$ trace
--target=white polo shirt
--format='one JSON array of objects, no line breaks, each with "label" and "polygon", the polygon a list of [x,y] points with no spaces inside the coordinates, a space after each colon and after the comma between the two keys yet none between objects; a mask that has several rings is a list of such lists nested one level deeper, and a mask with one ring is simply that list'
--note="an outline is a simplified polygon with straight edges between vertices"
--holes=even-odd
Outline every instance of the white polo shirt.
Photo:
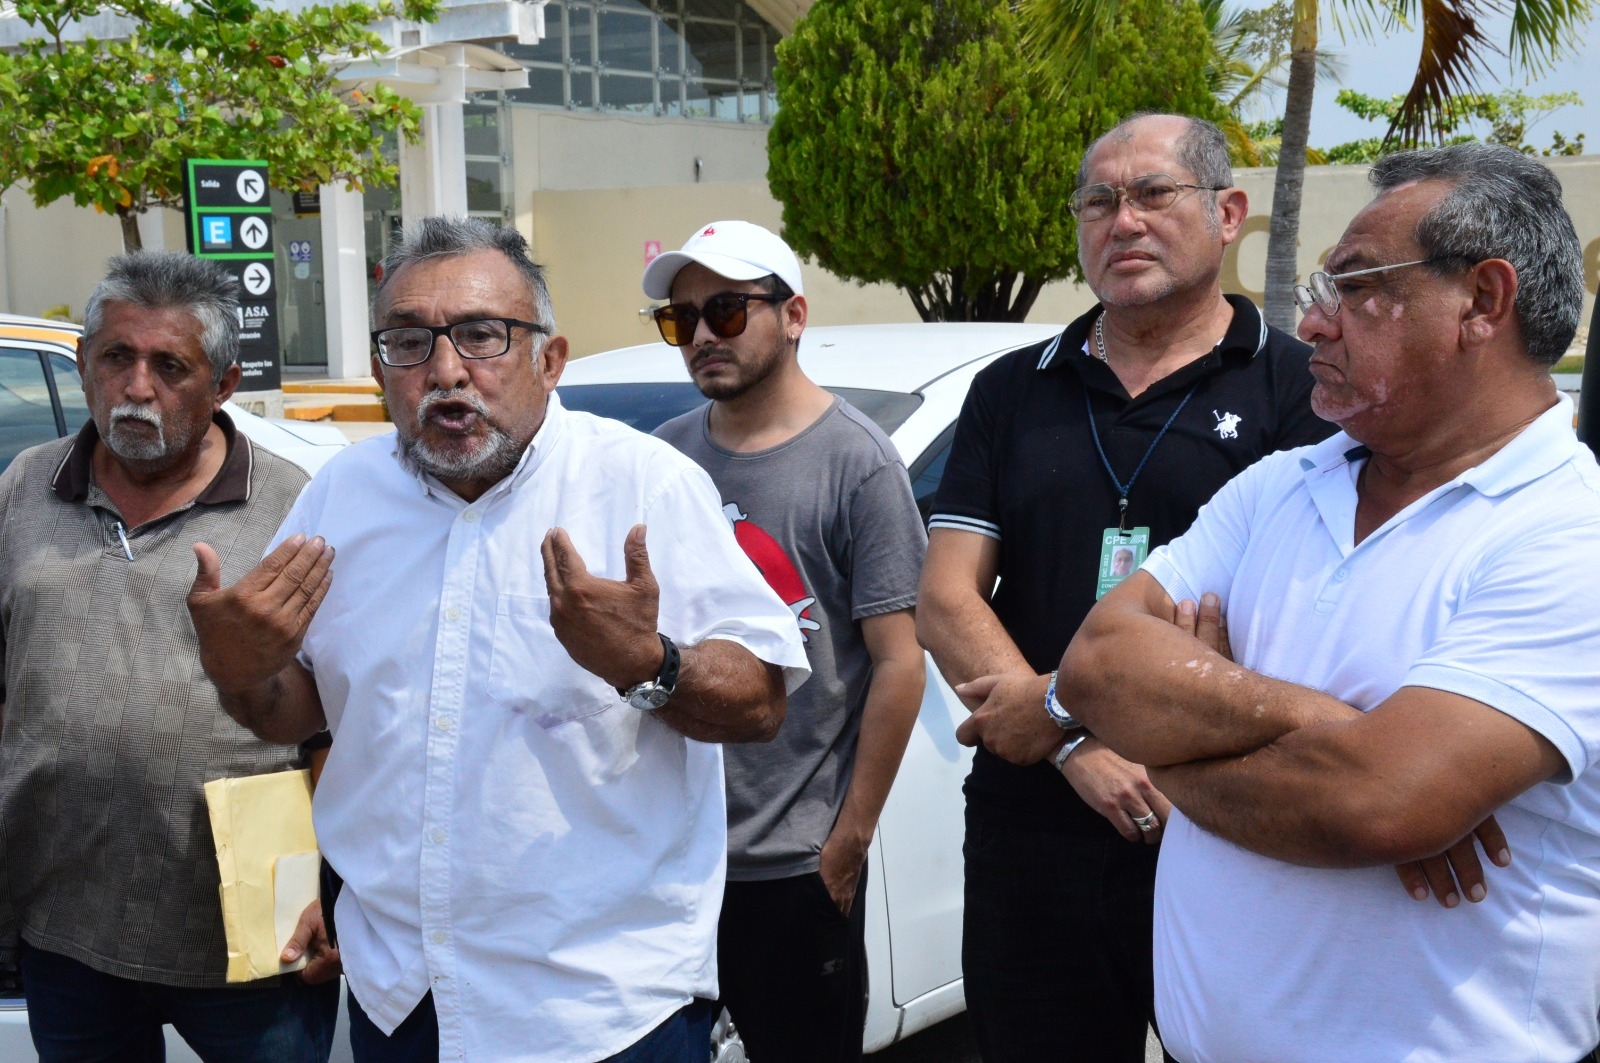
[{"label": "white polo shirt", "polygon": [[323,535],[336,549],[332,587],[305,639],[301,657],[313,671],[335,741],[313,805],[320,847],[346,882],[335,912],[348,981],[365,1011],[388,1033],[432,990],[445,1060],[594,1061],[630,1046],[694,997],[716,996],[715,935],[724,879],[726,836],[720,748],[692,741],[622,702],[615,689],[571,661],[551,630],[540,543],[549,527],[564,527],[592,573],[622,580],[624,536],[635,523],[646,523],[651,566],[660,586],[660,630],[682,645],[727,638],[784,669],[791,690],[809,674],[795,619],[737,546],[710,478],[673,448],[616,422],[563,410],[552,394],[546,420],[514,473],[472,504],[400,463],[394,436],[376,438],[342,451],[305,490],[279,534]]},{"label": "white polo shirt", "polygon": [[1564,398],[1494,456],[1412,504],[1355,546],[1356,476],[1366,451],[1342,432],[1318,445],[1269,456],[1233,480],[1201,511],[1192,531],[1152,555],[1145,566],[1176,601],[1219,592],[1237,660],[1257,672],[1320,690],[1366,711],[1406,685],[1459,693],[1512,716],[1551,741],[1567,760],[1573,780],[1539,783],[1496,813],[1514,858],[1510,869],[1487,866],[1488,898],[1450,910],[1409,897],[1390,866],[1343,871],[1300,867],[1254,854],[1200,829],[1177,811],[1167,827],[1158,872],[1154,953],[1159,1023],[1169,1051],[1185,1063],[1384,1060],[1573,1063],[1600,1039],[1600,636],[1600,469],[1571,429],[1572,403]]}]

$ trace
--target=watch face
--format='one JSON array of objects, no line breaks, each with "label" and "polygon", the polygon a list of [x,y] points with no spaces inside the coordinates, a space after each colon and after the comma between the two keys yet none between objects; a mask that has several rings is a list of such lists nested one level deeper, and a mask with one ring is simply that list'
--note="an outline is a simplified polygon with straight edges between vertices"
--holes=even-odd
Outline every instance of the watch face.
[{"label": "watch face", "polygon": [[658,686],[653,685],[633,693],[629,700],[630,705],[640,711],[652,711],[663,707],[670,698],[670,691]]}]

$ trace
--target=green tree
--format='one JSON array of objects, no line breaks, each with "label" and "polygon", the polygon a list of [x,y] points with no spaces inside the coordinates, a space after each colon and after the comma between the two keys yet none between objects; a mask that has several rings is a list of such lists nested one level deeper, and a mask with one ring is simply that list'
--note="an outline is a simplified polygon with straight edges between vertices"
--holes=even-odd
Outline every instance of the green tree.
[{"label": "green tree", "polygon": [[796,251],[838,275],[863,283],[888,282],[906,291],[923,320],[1024,320],[1044,283],[1079,276],[1074,222],[1066,207],[1085,145],[1129,111],[1145,108],[1178,109],[1213,117],[1218,109],[1204,79],[1205,24],[1194,0],[1175,8],[1169,0],[1130,0],[1113,32],[1118,55],[1090,80],[1067,84],[1020,56],[1018,23],[1007,0],[818,0],[778,51],[777,81],[780,107],[769,136],[769,186],[783,206],[784,234]]},{"label": "green tree", "polygon": [[[398,173],[380,151],[385,132],[416,137],[420,110],[386,87],[341,91],[334,56],[353,58],[379,54],[382,42],[365,27],[373,20],[390,15],[425,21],[437,16],[438,0],[341,4],[292,12],[261,7],[251,0],[195,0],[185,8],[159,0],[16,0],[15,15],[41,33],[13,53],[0,53],[0,113],[7,115],[7,133],[0,140],[0,190],[23,181],[39,207],[63,198],[118,216],[126,249],[141,247],[136,215],[156,206],[182,208],[185,158],[253,158],[268,161],[273,184],[291,190],[340,181],[350,184],[393,183]],[[125,40],[74,39],[73,23],[98,15],[121,16],[134,27]]]},{"label": "green tree", "polygon": [[[1511,25],[1505,50],[1486,35],[1476,19],[1485,10],[1474,0],[1328,0],[1293,0],[1289,71],[1268,248],[1265,315],[1271,323],[1285,329],[1294,326],[1293,286],[1296,280],[1299,219],[1320,33],[1325,15],[1337,29],[1342,18],[1362,35],[1370,36],[1374,17],[1387,26],[1419,24],[1423,36],[1415,78],[1383,141],[1391,148],[1440,139],[1438,123],[1446,118],[1449,97],[1472,93],[1490,55],[1506,53],[1513,68],[1537,74],[1577,42],[1591,14],[1591,0],[1517,0],[1489,6],[1494,12],[1509,9]],[[1021,0],[1032,48],[1054,56],[1067,70],[1094,68],[1124,4],[1132,0]]]},{"label": "green tree", "polygon": [[[1558,131],[1551,131],[1552,145],[1541,150],[1526,140],[1533,127],[1567,106],[1582,106],[1582,99],[1575,91],[1534,96],[1513,88],[1490,94],[1471,93],[1449,98],[1445,114],[1436,125],[1436,132],[1449,144],[1481,139],[1469,129],[1480,122],[1488,128],[1481,138],[1490,143],[1500,144],[1529,155],[1557,156],[1582,154],[1585,137],[1581,132],[1570,140]],[[1392,123],[1404,102],[1403,95],[1382,99],[1343,88],[1336,96],[1337,105],[1358,117]],[[1384,140],[1380,137],[1371,137],[1335,146],[1325,153],[1331,162],[1370,163],[1382,156]]]}]

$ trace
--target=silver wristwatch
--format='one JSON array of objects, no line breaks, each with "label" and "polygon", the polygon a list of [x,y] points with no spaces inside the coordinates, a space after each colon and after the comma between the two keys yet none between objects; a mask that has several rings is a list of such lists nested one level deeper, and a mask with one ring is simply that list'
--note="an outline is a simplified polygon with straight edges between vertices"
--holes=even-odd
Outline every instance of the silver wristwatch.
[{"label": "silver wristwatch", "polygon": [[670,638],[658,633],[664,652],[664,657],[661,668],[656,677],[625,689],[617,688],[620,695],[629,705],[640,711],[655,711],[665,706],[673,693],[678,679],[681,663],[681,653]]},{"label": "silver wristwatch", "polygon": [[1083,728],[1083,724],[1077,720],[1061,705],[1056,696],[1058,672],[1052,670],[1044,702],[1045,710],[1053,722],[1064,731],[1079,730]]}]

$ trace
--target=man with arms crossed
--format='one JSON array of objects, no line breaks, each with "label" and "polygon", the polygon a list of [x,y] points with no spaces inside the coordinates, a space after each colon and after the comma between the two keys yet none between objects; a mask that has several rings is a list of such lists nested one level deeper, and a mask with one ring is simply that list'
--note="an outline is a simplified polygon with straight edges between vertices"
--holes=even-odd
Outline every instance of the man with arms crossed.
[{"label": "man with arms crossed", "polygon": [[1221,293],[1218,280],[1225,248],[1237,238],[1248,209],[1243,191],[1232,187],[1225,141],[1216,127],[1192,118],[1156,115],[1130,118],[1090,146],[1074,199],[1083,272],[1102,304],[1053,339],[1005,356],[979,374],[967,398],[936,503],[918,614],[918,634],[974,713],[957,735],[980,744],[967,784],[966,905],[963,963],[968,1004],[984,1060],[1033,1062],[1065,1053],[1086,1059],[1142,1061],[1151,1004],[1150,924],[1157,849],[1168,805],[1140,766],[1091,739],[1077,744],[1045,708],[1053,668],[1096,596],[1126,577],[1147,549],[1180,534],[1215,490],[1267,452],[1321,438],[1332,429],[1310,413],[1306,347],[1266,325],[1250,301]]},{"label": "man with arms crossed", "polygon": [[298,548],[283,568],[268,563],[224,592],[204,553],[192,603],[209,671],[229,712],[261,734],[293,741],[328,723],[336,739],[313,804],[320,844],[345,884],[334,911],[350,991],[352,1045],[358,1062],[441,1060],[704,1062],[716,992],[714,938],[727,850],[719,749],[710,742],[771,738],[784,718],[785,690],[808,671],[793,618],[738,549],[707,475],[666,445],[611,421],[564,410],[554,390],[567,358],[542,274],[518,233],[474,219],[426,218],[391,251],[373,310],[379,376],[397,431],[344,450],[309,487],[279,533]]},{"label": "man with arms crossed", "polygon": [[753,1058],[768,1063],[860,1060],[865,1012],[864,897],[866,853],[920,707],[926,671],[912,613],[926,538],[904,465],[890,440],[865,416],[808,379],[797,360],[807,314],[797,257],[777,235],[745,221],[718,221],[699,230],[680,251],[656,257],[642,277],[646,296],[672,301],[655,312],[664,340],[680,347],[693,381],[712,403],[662,425],[656,432],[711,473],[737,539],[797,617],[813,675],[790,700],[784,727],[773,743],[725,748],[729,829],[729,878],[718,932],[721,995]]},{"label": "man with arms crossed", "polygon": [[[1141,761],[1176,807],[1164,846],[1155,920],[1158,1009],[1170,1052],[1185,1063],[1249,1060],[1569,1061],[1592,1058],[1600,985],[1600,587],[1600,469],[1572,432],[1572,408],[1548,375],[1572,339],[1583,301],[1581,251],[1553,173],[1510,149],[1474,144],[1388,156],[1369,173],[1378,191],[1298,297],[1306,313],[1299,332],[1314,344],[1315,409],[1345,430],[1324,443],[1266,459],[1223,488],[1192,528],[1095,608],[1064,658],[1062,678],[1088,729],[1123,755]],[[1211,649],[1221,609],[1238,665]],[[1203,599],[1202,641],[1171,625],[1177,601],[1190,630]],[[1397,887],[1390,864],[1423,861],[1402,871],[1416,900]],[[1474,854],[1475,832],[1495,866],[1486,877]]]},{"label": "man with arms crossed", "polygon": [[216,855],[202,790],[208,780],[289,770],[303,763],[293,739],[262,741],[218,713],[218,694],[201,672],[195,635],[184,608],[192,545],[199,538],[217,544],[222,571],[235,580],[256,564],[307,479],[301,469],[253,445],[220,408],[238,384],[237,281],[219,266],[180,253],[136,253],[116,258],[88,301],[78,363],[90,417],[78,434],[23,452],[0,479],[0,645],[4,651],[4,728],[0,746],[0,932],[20,928],[29,1024],[41,1060],[163,1059],[163,1024],[172,1024],[202,1059],[219,1063],[328,1060],[338,1003],[338,983],[320,962],[317,987],[292,977],[229,987]]}]

